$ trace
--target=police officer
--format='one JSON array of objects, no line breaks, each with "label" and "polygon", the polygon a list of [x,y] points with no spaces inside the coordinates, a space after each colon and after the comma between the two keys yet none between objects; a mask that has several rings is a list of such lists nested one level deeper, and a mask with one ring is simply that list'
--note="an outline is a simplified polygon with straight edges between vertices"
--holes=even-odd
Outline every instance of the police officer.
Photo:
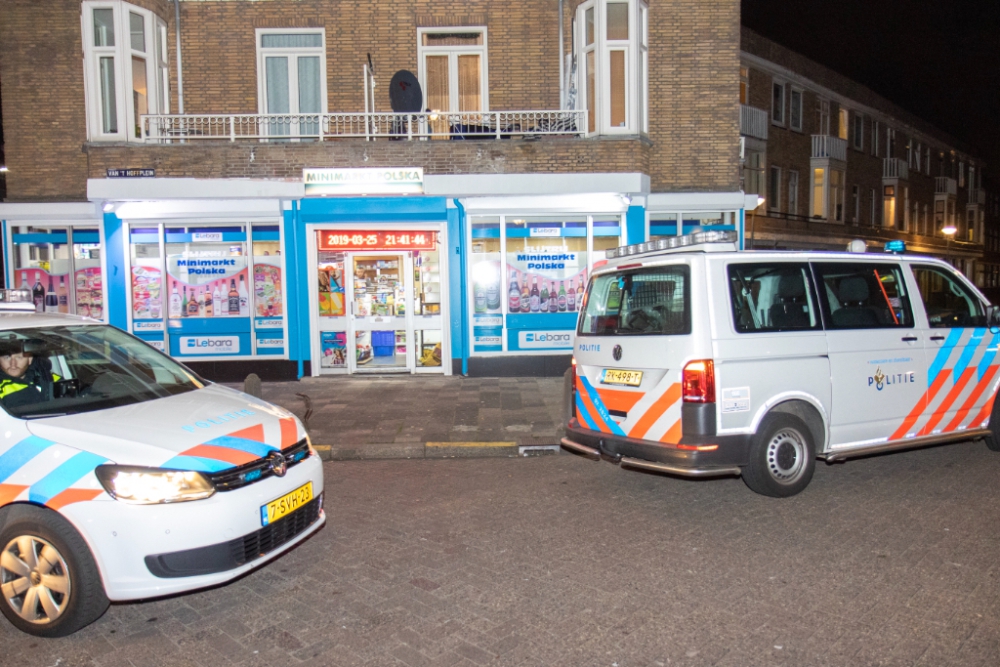
[{"label": "police officer", "polygon": [[0,402],[5,407],[14,407],[51,400],[53,393],[53,383],[61,378],[57,375],[51,372],[51,364],[47,358],[35,356],[22,350],[1,350],[0,355]]}]

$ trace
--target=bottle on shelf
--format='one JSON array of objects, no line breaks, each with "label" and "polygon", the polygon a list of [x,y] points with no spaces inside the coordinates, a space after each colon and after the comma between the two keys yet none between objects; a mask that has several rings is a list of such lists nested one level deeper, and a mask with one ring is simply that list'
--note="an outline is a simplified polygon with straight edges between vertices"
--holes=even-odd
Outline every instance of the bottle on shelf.
[{"label": "bottle on shelf", "polygon": [[214,306],[212,290],[211,286],[207,286],[204,293],[204,317],[214,317]]},{"label": "bottle on shelf", "polygon": [[486,290],[486,305],[488,310],[499,310],[501,305],[501,292],[499,266],[497,272],[492,276]]},{"label": "bottle on shelf", "polygon": [[60,276],[59,288],[57,293],[58,297],[58,311],[62,313],[68,313],[68,293],[65,281],[65,277]]},{"label": "bottle on shelf", "polygon": [[182,309],[182,300],[177,288],[177,282],[173,281],[172,291],[170,297],[168,308],[169,317],[173,318],[182,317],[183,310]]},{"label": "bottle on shelf", "polygon": [[564,281],[560,281],[557,299],[557,308],[558,312],[566,312],[568,307],[567,299],[567,295],[564,284]]},{"label": "bottle on shelf", "polygon": [[529,308],[530,312],[535,313],[539,312],[540,308],[540,295],[537,284],[537,275],[532,280],[532,286],[529,299]]},{"label": "bottle on shelf", "polygon": [[183,297],[181,303],[181,307],[180,316],[185,318],[188,314],[188,290],[186,286],[183,289]]},{"label": "bottle on shelf", "polygon": [[530,291],[528,285],[527,277],[525,275],[525,279],[522,288],[520,306],[520,313],[526,313],[530,312]]},{"label": "bottle on shelf", "polygon": [[220,285],[216,283],[213,290],[213,316],[218,317],[224,316],[226,313],[226,309],[223,304],[223,298],[222,289]]},{"label": "bottle on shelf", "polygon": [[241,274],[238,288],[239,308],[239,313],[241,317],[249,317],[250,313],[249,308],[249,296],[245,281],[245,277]]},{"label": "bottle on shelf", "polygon": [[567,312],[576,312],[576,291],[573,286],[573,282],[574,281],[570,280],[570,284],[566,294]]},{"label": "bottle on shelf", "polygon": [[477,281],[474,284],[474,313],[485,313],[487,309],[487,300],[486,291],[481,282]]},{"label": "bottle on shelf", "polygon": [[231,316],[239,316],[240,312],[240,305],[239,294],[236,285],[235,279],[231,279],[230,287],[227,298],[228,302],[228,314]]},{"label": "bottle on shelf", "polygon": [[512,270],[510,276],[510,285],[508,299],[508,311],[511,313],[515,313],[520,311],[520,303],[521,299],[520,292],[516,277],[516,271]]},{"label": "bottle on shelf", "polygon": [[44,312],[45,298],[45,291],[40,280],[40,276],[36,273],[36,282],[32,289],[33,303],[34,303],[36,312]]},{"label": "bottle on shelf", "polygon": [[192,287],[190,298],[188,301],[188,308],[187,312],[189,317],[199,317],[199,300],[196,292],[196,288]]},{"label": "bottle on shelf", "polygon": [[559,311],[558,302],[558,295],[556,289],[555,281],[552,281],[550,286],[549,301],[549,307],[548,312],[555,313]]},{"label": "bottle on shelf", "polygon": [[539,312],[549,312],[549,293],[548,284],[543,279],[539,302]]},{"label": "bottle on shelf", "polygon": [[48,281],[48,288],[45,294],[45,299],[44,312],[58,312],[58,297],[55,292],[53,278],[50,274]]}]

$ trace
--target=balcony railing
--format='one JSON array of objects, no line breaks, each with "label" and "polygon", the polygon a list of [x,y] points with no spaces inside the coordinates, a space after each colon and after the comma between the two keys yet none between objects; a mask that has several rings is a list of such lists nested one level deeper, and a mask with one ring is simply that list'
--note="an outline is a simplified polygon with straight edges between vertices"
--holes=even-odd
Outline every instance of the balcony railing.
[{"label": "balcony railing", "polygon": [[909,177],[909,168],[908,164],[905,160],[898,158],[885,158],[883,161],[883,179],[898,179],[907,180]]},{"label": "balcony railing", "polygon": [[843,139],[837,137],[825,135],[812,135],[812,159],[825,158],[846,161],[847,142]]},{"label": "balcony railing", "polygon": [[968,195],[968,204],[973,205],[985,206],[985,202],[986,198],[985,194],[985,190],[981,188],[970,189]]},{"label": "balcony railing", "polygon": [[766,141],[768,138],[768,113],[764,110],[743,104],[740,104],[740,132],[742,136],[747,136]]},{"label": "balcony railing", "polygon": [[447,113],[338,113],[316,114],[221,114],[141,115],[141,140],[148,143],[175,143],[207,140],[228,141],[248,140],[278,142],[297,141],[323,141],[345,138],[357,138],[391,140],[446,139],[459,140],[494,140],[515,138],[533,138],[544,135],[584,136],[586,132],[586,110],[563,110],[559,111],[503,111]]},{"label": "balcony railing", "polygon": [[957,195],[957,182],[955,179],[946,177],[935,177],[935,193],[938,194]]}]

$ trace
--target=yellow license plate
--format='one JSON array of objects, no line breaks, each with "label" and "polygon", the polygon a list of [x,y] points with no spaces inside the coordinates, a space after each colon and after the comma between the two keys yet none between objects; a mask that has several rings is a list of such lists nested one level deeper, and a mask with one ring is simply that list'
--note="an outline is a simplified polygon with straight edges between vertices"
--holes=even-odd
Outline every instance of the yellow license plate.
[{"label": "yellow license plate", "polygon": [[603,384],[607,384],[631,386],[639,386],[641,383],[643,372],[637,371],[605,369],[602,374],[600,382]]},{"label": "yellow license plate", "polygon": [[266,526],[280,519],[298,509],[313,499],[313,492],[312,481],[281,497],[260,507],[262,526]]}]

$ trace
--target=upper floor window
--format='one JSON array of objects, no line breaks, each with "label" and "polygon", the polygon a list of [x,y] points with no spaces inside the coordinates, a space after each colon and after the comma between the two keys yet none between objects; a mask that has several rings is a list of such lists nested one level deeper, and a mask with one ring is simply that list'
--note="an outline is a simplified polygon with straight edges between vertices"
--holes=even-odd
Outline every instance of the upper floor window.
[{"label": "upper floor window", "polygon": [[802,90],[792,87],[790,90],[790,108],[789,112],[790,128],[801,132],[802,128],[803,95]]},{"label": "upper floor window", "polygon": [[[487,31],[485,27],[465,28],[418,28],[418,75],[424,94],[424,108],[435,112],[455,113],[488,111]],[[449,119],[442,116],[430,121],[433,131],[447,134]],[[468,120],[460,120],[458,124],[468,124]]]},{"label": "upper floor window", "polygon": [[740,69],[740,104],[748,104],[749,96],[749,68],[741,66]]},{"label": "upper floor window", "polygon": [[85,96],[87,107],[88,136],[90,140],[131,141],[142,137],[142,115],[169,113],[166,24],[149,11],[119,0],[83,3],[83,37],[85,61]]},{"label": "upper floor window", "polygon": [[[300,137],[319,136],[319,114],[326,112],[326,104],[324,31],[320,29],[257,29],[258,78],[258,106],[261,114],[286,117],[269,119],[267,135]],[[297,116],[318,114],[314,117],[301,118]]]},{"label": "upper floor window", "polygon": [[860,113],[855,113],[853,117],[853,147],[857,150],[863,150],[864,144],[863,140],[864,136],[864,116]]},{"label": "upper floor window", "polygon": [[872,131],[871,154],[877,157],[879,156],[879,145],[880,123],[877,121],[872,121]]},{"label": "upper floor window", "polygon": [[830,101],[821,99],[817,103],[817,116],[818,122],[817,133],[823,135],[830,135]]},{"label": "upper floor window", "polygon": [[785,125],[785,86],[783,82],[774,81],[772,85],[772,108],[771,112],[772,122],[777,125]]},{"label": "upper floor window", "polygon": [[588,132],[602,134],[633,134],[648,131],[648,5],[640,0],[592,0],[581,5],[577,11],[577,36],[575,49],[578,54],[581,99],[585,101],[588,114]]},{"label": "upper floor window", "polygon": [[844,108],[839,108],[838,127],[838,137],[846,141],[848,138],[849,116],[849,111]]}]

